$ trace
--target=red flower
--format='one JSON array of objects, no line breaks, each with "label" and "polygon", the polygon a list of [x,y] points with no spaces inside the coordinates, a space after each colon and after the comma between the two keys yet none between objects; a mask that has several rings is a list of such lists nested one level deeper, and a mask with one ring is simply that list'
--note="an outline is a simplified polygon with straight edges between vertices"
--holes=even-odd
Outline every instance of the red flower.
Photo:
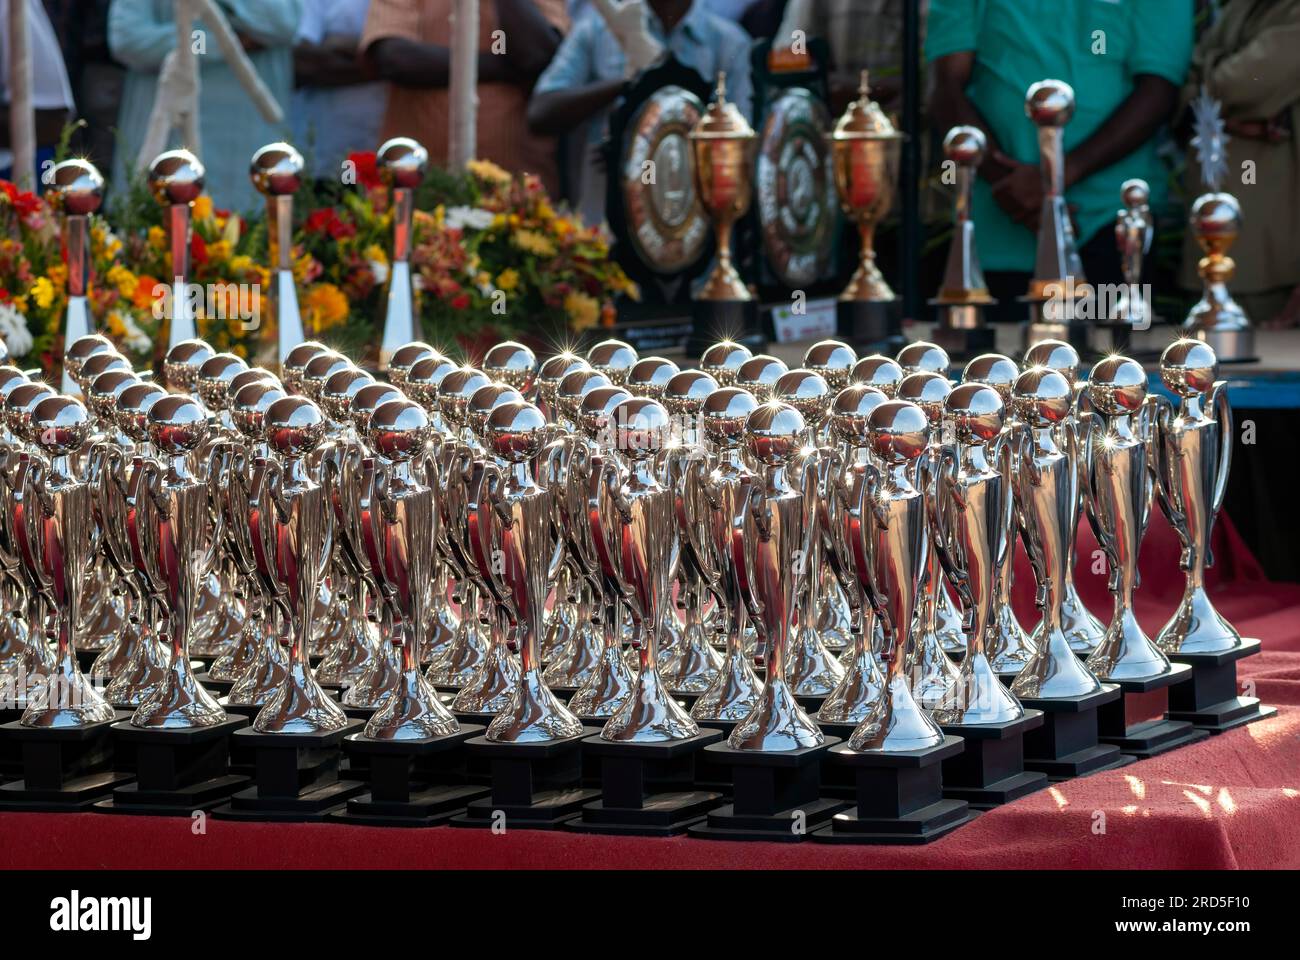
[{"label": "red flower", "polygon": [[191,259],[196,266],[208,263],[208,255],[205,241],[199,233],[193,232],[191,240]]},{"label": "red flower", "polygon": [[356,226],[340,219],[333,207],[323,207],[310,214],[304,224],[304,230],[310,234],[326,232],[331,238],[337,240],[356,235]]},{"label": "red flower", "polygon": [[383,185],[377,167],[377,156],[374,151],[354,152],[348,155],[348,159],[354,166],[358,183],[369,190]]},{"label": "red flower", "polygon": [[470,296],[466,293],[461,293],[455,297],[450,301],[450,305],[455,309],[461,310],[467,308],[470,304]]}]

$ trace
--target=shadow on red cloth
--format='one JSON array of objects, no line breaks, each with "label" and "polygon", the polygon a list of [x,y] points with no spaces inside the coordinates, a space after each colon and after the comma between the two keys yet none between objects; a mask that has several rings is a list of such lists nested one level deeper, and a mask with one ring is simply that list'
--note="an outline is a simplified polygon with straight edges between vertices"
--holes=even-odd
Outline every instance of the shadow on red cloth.
[{"label": "shadow on red cloth", "polygon": [[[1229,522],[1219,523],[1213,542],[1218,563],[1207,575],[1209,590],[1220,610],[1246,635],[1264,639],[1264,652],[1241,663],[1239,675],[1266,702],[1280,707],[1277,716],[1120,770],[1062,784],[986,814],[941,841],[921,848],[718,842],[686,839],[614,838],[519,830],[502,834],[445,827],[411,830],[308,824],[246,824],[207,819],[205,832],[197,835],[190,820],[95,815],[0,814],[0,866],[19,868],[637,868],[709,869],[728,868],[1300,868],[1300,585],[1268,582]],[[1139,620],[1152,635],[1162,627],[1182,594],[1176,537],[1157,512],[1141,553],[1143,580],[1136,603]],[[1111,606],[1103,568],[1093,562],[1096,543],[1085,523],[1080,530],[1076,582],[1087,605],[1105,621]],[[1027,628],[1034,624],[1032,578],[1023,555],[1017,561],[1016,607]]]}]

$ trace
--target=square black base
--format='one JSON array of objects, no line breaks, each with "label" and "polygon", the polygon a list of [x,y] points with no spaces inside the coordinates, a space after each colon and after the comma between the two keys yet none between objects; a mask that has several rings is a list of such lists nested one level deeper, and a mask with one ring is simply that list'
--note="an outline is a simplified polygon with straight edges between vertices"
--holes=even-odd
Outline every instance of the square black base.
[{"label": "square black base", "polygon": [[1046,773],[1024,770],[1024,738],[1026,733],[1044,725],[1044,714],[1038,710],[1026,710],[1022,718],[1001,724],[942,725],[945,734],[960,736],[965,740],[965,749],[943,761],[943,794],[944,798],[964,800],[975,810],[985,810],[1007,803],[1046,787],[1048,783]]},{"label": "square black base", "polygon": [[1121,699],[1119,686],[1103,682],[1101,690],[1083,696],[1066,698],[1020,698],[1025,709],[1041,710],[1044,714],[1044,722],[1039,728],[1027,732],[1024,739],[1025,769],[1045,774],[1054,782],[1123,766],[1132,761],[1133,757],[1121,754],[1118,747],[1099,743],[1098,711],[1103,705]]},{"label": "square black base", "polygon": [[110,729],[116,723],[127,718],[130,714],[118,713],[110,720],[78,728],[43,728],[25,727],[17,720],[0,727],[0,735],[19,746],[22,765],[21,779],[0,786],[0,811],[29,812],[86,810],[114,789],[131,781],[134,776],[114,769],[114,745]]},{"label": "square black base", "polygon": [[[22,751],[17,741],[5,736],[0,731],[0,782],[22,776]],[[19,720],[24,712],[24,708],[12,707],[0,707],[0,727]]]},{"label": "square black base", "polygon": [[730,768],[733,801],[709,812],[704,822],[690,827],[689,835],[708,839],[763,840],[782,842],[800,842],[844,805],[842,801],[822,798],[820,794],[820,767],[825,754],[840,741],[827,737],[821,745],[778,753],[737,750],[724,743],[715,743],[704,748],[702,755]]},{"label": "square black base", "polygon": [[[695,786],[701,789],[722,792],[729,795],[732,785],[730,768],[702,751],[695,757]],[[708,729],[721,731],[724,743],[739,721],[713,720],[696,720],[701,731]]]},{"label": "square black base", "polygon": [[1258,698],[1239,696],[1236,674],[1236,661],[1259,652],[1261,645],[1259,639],[1243,638],[1242,645],[1233,650],[1217,654],[1176,653],[1169,656],[1172,661],[1192,666],[1192,680],[1171,688],[1166,719],[1190,723],[1197,728],[1216,734],[1277,714],[1275,708],[1261,705]]},{"label": "square black base", "polygon": [[1119,686],[1124,696],[1118,701],[1112,701],[1103,705],[1098,712],[1099,742],[1116,746],[1124,753],[1143,759],[1158,755],[1179,747],[1204,739],[1210,735],[1208,731],[1196,729],[1190,722],[1165,719],[1151,719],[1130,725],[1127,721],[1126,704],[1128,698],[1168,689],[1171,696],[1175,686],[1191,681],[1192,667],[1184,663],[1173,663],[1171,672],[1161,677],[1139,681],[1111,680]]},{"label": "square black base", "polygon": [[966,801],[943,798],[943,773],[945,762],[964,751],[964,740],[947,734],[941,743],[929,749],[892,753],[850,750],[846,744],[833,748],[828,759],[830,764],[847,766],[853,770],[856,781],[856,804],[847,811],[835,814],[828,825],[812,834],[817,842],[873,844],[923,844],[937,839],[969,821],[972,814]]},{"label": "square black base", "polygon": [[231,734],[247,724],[247,718],[236,716],[212,727],[188,729],[141,729],[124,720],[112,726],[113,735],[134,753],[136,782],[114,790],[112,796],[96,804],[95,809],[102,812],[133,813],[166,816],[187,816],[198,810],[211,809],[248,784],[249,777],[231,774],[228,767],[228,741]]}]

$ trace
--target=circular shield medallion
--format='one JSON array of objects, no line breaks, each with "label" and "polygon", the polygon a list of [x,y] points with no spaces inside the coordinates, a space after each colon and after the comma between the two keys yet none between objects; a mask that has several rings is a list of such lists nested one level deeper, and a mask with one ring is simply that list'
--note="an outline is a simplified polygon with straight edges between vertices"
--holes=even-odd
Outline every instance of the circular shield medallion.
[{"label": "circular shield medallion", "polygon": [[813,283],[824,275],[830,260],[838,206],[827,134],[831,126],[825,105],[805,89],[791,88],[784,90],[771,105],[762,129],[756,164],[756,193],[764,254],[772,272],[783,285],[795,288]]}]

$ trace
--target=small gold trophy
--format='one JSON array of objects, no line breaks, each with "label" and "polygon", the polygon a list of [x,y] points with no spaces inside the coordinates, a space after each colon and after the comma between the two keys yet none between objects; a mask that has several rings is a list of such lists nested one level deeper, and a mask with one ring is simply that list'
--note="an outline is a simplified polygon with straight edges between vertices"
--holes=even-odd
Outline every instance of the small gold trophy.
[{"label": "small gold trophy", "polygon": [[1235,271],[1235,262],[1228,252],[1237,239],[1241,223],[1240,207],[1235,198],[1227,193],[1211,193],[1200,196],[1193,205],[1188,224],[1205,255],[1198,263],[1198,272],[1203,282],[1203,297],[1189,312],[1183,326],[1185,336],[1208,343],[1221,363],[1243,362],[1256,359],[1253,330],[1245,311],[1236,303],[1227,286]]}]

